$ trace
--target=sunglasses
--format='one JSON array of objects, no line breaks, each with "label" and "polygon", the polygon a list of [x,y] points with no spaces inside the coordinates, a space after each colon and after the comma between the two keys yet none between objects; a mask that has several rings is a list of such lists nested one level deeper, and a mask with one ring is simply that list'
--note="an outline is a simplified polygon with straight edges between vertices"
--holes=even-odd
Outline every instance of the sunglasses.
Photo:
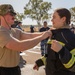
[{"label": "sunglasses", "polygon": [[11,13],[9,14],[12,16],[17,16],[15,14]]}]

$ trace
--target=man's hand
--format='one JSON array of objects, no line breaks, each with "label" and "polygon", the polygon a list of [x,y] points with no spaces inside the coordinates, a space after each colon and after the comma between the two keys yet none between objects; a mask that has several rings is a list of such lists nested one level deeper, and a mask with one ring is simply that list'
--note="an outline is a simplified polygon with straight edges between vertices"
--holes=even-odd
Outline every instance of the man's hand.
[{"label": "man's hand", "polygon": [[46,31],[42,34],[42,38],[45,39],[49,37],[51,38],[52,34],[53,33],[49,30],[47,31]]}]

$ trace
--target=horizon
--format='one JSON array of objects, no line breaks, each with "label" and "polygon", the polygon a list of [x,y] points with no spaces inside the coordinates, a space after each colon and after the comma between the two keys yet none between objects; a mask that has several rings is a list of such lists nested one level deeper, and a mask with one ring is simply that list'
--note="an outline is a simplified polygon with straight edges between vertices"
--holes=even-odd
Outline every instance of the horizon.
[{"label": "horizon", "polygon": [[[63,7],[69,9],[73,7],[75,7],[75,0],[71,1],[73,0],[42,0],[45,1],[53,3],[52,4],[52,10],[49,12],[53,12],[53,10],[55,10],[57,8],[62,8]],[[19,0],[0,0],[0,4],[11,4],[13,6],[14,10],[20,13],[23,13],[24,9],[23,9],[25,5],[30,1],[28,0],[21,0],[23,1]],[[29,18],[27,18],[23,20],[22,23],[23,24],[28,25],[32,25],[30,24],[35,25],[38,23],[36,21]],[[52,25],[50,24],[52,24],[50,20],[49,19],[48,24]]]}]

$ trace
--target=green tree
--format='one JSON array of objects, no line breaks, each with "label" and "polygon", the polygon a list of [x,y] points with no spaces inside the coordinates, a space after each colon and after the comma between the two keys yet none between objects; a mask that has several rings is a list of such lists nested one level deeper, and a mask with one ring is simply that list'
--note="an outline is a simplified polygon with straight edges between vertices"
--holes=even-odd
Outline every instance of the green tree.
[{"label": "green tree", "polygon": [[51,5],[53,5],[49,2],[43,2],[43,0],[29,0],[28,4],[26,4],[26,6],[24,8],[24,15],[25,15],[33,20],[36,20],[38,25],[40,25],[40,22],[44,20],[46,20],[50,18],[50,14],[47,12],[51,9]]},{"label": "green tree", "polygon": [[75,22],[75,7],[71,7],[73,8],[70,8],[70,10],[72,17],[71,16],[71,21]]},{"label": "green tree", "polygon": [[24,19],[25,19],[25,17],[23,13],[18,13],[17,11],[16,16],[16,20],[21,21]]}]

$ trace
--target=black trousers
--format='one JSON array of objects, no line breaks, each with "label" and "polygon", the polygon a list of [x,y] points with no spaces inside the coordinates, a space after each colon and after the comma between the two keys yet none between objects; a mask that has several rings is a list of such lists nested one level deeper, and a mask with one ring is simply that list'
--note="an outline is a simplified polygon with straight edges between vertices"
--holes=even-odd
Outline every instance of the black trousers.
[{"label": "black trousers", "polygon": [[4,67],[0,67],[0,75],[21,75],[21,71],[19,66],[15,66],[17,67],[8,68]]}]

